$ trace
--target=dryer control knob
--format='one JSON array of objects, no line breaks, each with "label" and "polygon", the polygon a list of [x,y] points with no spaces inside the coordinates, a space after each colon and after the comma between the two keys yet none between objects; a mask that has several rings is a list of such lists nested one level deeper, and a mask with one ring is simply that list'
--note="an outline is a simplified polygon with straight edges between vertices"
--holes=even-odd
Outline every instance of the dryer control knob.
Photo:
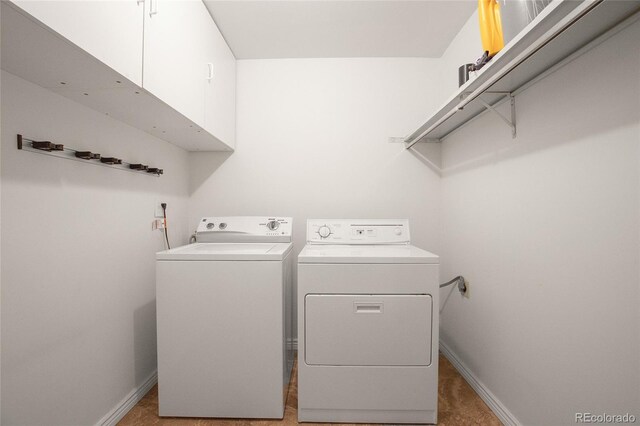
[{"label": "dryer control knob", "polygon": [[329,227],[325,225],[322,225],[318,230],[318,234],[319,234],[321,238],[327,238],[331,233],[331,231]]},{"label": "dryer control knob", "polygon": [[402,229],[398,227],[399,228],[395,228],[395,233],[398,237],[399,236],[402,234]]}]

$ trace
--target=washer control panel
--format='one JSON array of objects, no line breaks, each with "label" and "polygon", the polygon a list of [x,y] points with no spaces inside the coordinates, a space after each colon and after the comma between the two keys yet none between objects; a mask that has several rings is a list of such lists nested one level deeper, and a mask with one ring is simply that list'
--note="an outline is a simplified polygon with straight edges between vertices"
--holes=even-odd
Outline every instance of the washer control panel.
[{"label": "washer control panel", "polygon": [[200,220],[196,232],[196,240],[199,242],[290,242],[292,237],[292,218],[288,217],[266,217],[244,216],[235,216],[231,217],[205,217]]},{"label": "washer control panel", "polygon": [[410,244],[409,224],[407,219],[392,220],[386,219],[311,219],[307,221],[307,242],[311,244]]}]

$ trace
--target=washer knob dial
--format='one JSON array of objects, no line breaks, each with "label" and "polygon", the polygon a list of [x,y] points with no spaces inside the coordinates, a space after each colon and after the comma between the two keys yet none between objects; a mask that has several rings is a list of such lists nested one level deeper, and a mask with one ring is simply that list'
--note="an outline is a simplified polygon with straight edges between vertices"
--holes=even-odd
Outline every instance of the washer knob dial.
[{"label": "washer knob dial", "polygon": [[279,227],[279,222],[274,220],[273,221],[269,221],[266,225],[269,230],[274,231],[278,229]]},{"label": "washer knob dial", "polygon": [[331,231],[329,227],[325,225],[323,225],[318,229],[318,233],[322,239],[327,238],[331,233]]},{"label": "washer knob dial", "polygon": [[211,222],[207,224],[206,227],[208,229],[213,229],[215,226],[215,224]]}]

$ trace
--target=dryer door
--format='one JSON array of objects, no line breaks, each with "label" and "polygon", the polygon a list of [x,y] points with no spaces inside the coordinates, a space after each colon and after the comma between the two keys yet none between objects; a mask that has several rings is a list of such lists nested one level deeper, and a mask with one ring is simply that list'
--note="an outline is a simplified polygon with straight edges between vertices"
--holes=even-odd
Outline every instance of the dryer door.
[{"label": "dryer door", "polygon": [[431,364],[432,326],[432,299],[430,295],[370,295],[348,294],[310,294],[305,297],[305,362],[309,365],[354,366],[427,366]]}]

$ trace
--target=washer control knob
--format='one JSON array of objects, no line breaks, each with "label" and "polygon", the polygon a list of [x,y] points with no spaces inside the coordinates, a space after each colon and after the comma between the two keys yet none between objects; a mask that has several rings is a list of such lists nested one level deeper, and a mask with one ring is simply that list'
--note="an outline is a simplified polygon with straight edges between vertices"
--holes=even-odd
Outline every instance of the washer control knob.
[{"label": "washer control knob", "polygon": [[398,227],[396,228],[395,229],[395,234],[398,236],[402,235],[402,229]]},{"label": "washer control knob", "polygon": [[318,230],[318,234],[319,234],[321,238],[327,238],[331,233],[331,231],[329,227],[325,225],[322,225]]},{"label": "washer control knob", "polygon": [[209,229],[213,229],[215,226],[216,225],[212,222],[211,222],[207,224],[206,228]]},{"label": "washer control knob", "polygon": [[267,222],[267,224],[266,225],[269,230],[273,231],[278,229],[279,227],[279,222],[275,220],[274,220]]},{"label": "washer control knob", "polygon": [[226,223],[222,222],[220,223],[219,224],[219,229],[223,230],[226,229],[227,225]]}]

